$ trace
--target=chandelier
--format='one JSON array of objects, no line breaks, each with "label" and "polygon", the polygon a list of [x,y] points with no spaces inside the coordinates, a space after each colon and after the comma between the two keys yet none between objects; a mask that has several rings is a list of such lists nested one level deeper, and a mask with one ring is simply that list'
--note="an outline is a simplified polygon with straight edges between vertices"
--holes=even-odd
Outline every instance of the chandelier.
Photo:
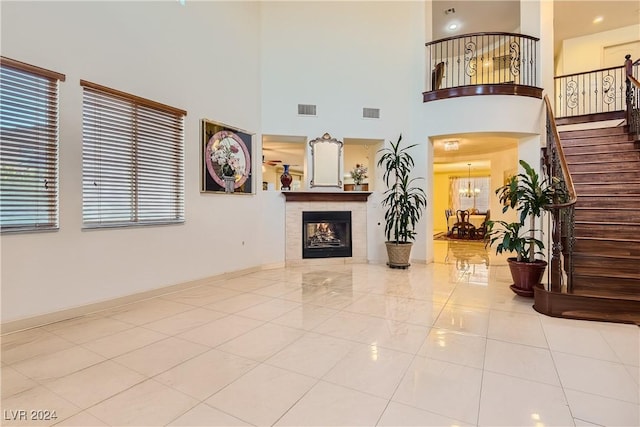
[{"label": "chandelier", "polygon": [[475,197],[479,194],[481,190],[480,189],[475,187],[472,190],[472,187],[470,175],[470,168],[471,164],[469,162],[468,164],[468,178],[467,187],[465,188],[460,188],[459,192],[461,197],[472,198],[470,197]]}]

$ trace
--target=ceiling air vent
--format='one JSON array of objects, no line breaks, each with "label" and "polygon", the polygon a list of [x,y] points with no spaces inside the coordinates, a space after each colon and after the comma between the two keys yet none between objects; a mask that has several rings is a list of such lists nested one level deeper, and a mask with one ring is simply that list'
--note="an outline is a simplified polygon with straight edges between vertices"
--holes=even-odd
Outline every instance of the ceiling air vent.
[{"label": "ceiling air vent", "polygon": [[310,116],[316,116],[316,105],[304,104],[298,104],[298,113],[299,115]]},{"label": "ceiling air vent", "polygon": [[378,119],[380,118],[380,109],[376,108],[363,108],[363,118],[367,118]]}]

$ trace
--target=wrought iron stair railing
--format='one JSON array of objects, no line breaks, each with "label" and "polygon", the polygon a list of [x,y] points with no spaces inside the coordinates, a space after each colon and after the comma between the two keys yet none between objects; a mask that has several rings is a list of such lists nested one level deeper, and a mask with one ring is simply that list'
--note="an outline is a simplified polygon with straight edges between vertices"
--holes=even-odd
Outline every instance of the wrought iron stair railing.
[{"label": "wrought iron stair railing", "polygon": [[546,208],[551,214],[551,248],[550,279],[546,290],[556,292],[571,292],[573,277],[573,265],[572,258],[575,241],[574,235],[575,217],[575,205],[577,198],[574,186],[560,141],[551,103],[549,99],[545,94],[544,99],[546,110],[546,133],[547,143],[545,153],[543,157],[543,169],[549,179],[557,181],[560,188],[559,194],[564,197]]},{"label": "wrought iron stair railing", "polygon": [[626,120],[629,127],[630,133],[638,138],[640,137],[640,86],[639,77],[640,59],[639,59],[632,63],[630,55],[626,55],[624,68],[626,76]]}]

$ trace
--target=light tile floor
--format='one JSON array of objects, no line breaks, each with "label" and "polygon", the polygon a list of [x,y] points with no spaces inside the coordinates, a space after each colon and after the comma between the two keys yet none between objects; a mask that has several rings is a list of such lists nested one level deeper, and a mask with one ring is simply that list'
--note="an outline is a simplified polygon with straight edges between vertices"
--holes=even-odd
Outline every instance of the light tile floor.
[{"label": "light tile floor", "polygon": [[[213,425],[417,426],[424,425],[639,426],[639,330],[636,326],[556,319],[538,315],[531,307],[533,301],[516,296],[509,289],[509,273],[504,258],[488,253],[480,243],[435,241],[436,262],[429,265],[414,264],[409,270],[393,270],[381,265],[319,266],[266,270],[181,291],[107,311],[2,336],[2,425],[165,425],[178,426]],[[36,420],[55,413],[56,420]]]}]

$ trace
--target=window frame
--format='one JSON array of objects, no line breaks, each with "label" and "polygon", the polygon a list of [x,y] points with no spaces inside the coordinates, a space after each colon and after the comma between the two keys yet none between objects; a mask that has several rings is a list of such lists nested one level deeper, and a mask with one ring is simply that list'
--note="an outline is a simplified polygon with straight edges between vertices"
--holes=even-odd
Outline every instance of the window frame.
[{"label": "window frame", "polygon": [[[0,230],[1,234],[29,232],[50,232],[59,230],[59,197],[60,175],[59,171],[60,139],[59,119],[60,113],[60,82],[66,81],[66,75],[3,56],[0,56],[0,65],[4,75],[2,91],[2,98],[7,98],[7,104],[0,106],[3,116],[16,123],[25,123],[32,121],[34,129],[30,129],[26,132],[16,133],[14,137],[6,136],[8,131],[2,132],[2,144],[0,160],[0,166],[19,165],[18,168],[28,161],[33,162],[30,169],[36,169],[31,173],[43,179],[43,188],[33,188],[39,180],[34,178],[26,180],[26,186],[32,185],[32,189],[20,188],[5,181],[1,188],[0,204],[4,205],[8,202],[20,209],[30,212],[30,216],[13,225],[3,224],[0,214]],[[27,140],[32,138],[36,139],[36,144],[28,144]],[[30,86],[28,80],[34,80]],[[14,193],[10,196],[7,191]],[[42,218],[49,218],[42,222]],[[26,167],[21,168],[26,171]]]},{"label": "window frame", "polygon": [[[120,227],[139,227],[178,224],[185,223],[184,153],[184,124],[187,111],[84,80],[79,80],[83,91],[83,104],[82,139],[83,155],[82,170],[83,178],[82,213],[83,229],[96,229]],[[163,170],[164,178],[151,178],[158,161],[143,163],[145,149],[148,157],[149,145],[152,135],[158,143],[153,147],[165,150],[158,153],[158,157],[163,156],[171,161],[169,173]],[[96,182],[96,178],[107,185],[119,185],[107,198],[102,199],[103,191]],[[119,137],[102,137],[95,129],[122,132]],[[158,134],[150,129],[154,117],[163,122],[157,122],[159,130],[164,125],[164,132]],[[117,119],[105,126],[100,125],[101,114]],[[120,206],[115,213],[104,213],[110,208],[103,208],[102,203],[108,206]],[[163,188],[171,192],[168,199],[157,191]],[[117,196],[118,191],[124,191],[128,196]],[[118,147],[126,148],[126,152],[117,151]],[[115,153],[121,160],[113,159]],[[90,105],[94,110],[86,111]],[[117,172],[118,167],[124,172]]]}]

